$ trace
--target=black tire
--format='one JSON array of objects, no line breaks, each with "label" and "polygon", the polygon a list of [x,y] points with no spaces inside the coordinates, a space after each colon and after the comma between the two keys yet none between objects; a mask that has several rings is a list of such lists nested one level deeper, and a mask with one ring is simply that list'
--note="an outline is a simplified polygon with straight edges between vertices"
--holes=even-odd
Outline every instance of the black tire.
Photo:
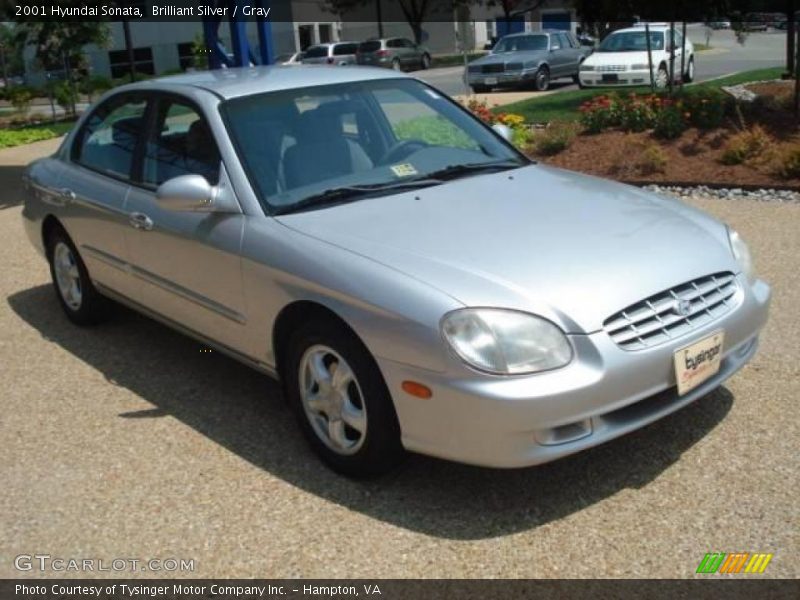
[{"label": "black tire", "polygon": [[[62,228],[57,226],[51,230],[46,241],[46,249],[54,290],[59,303],[67,316],[74,324],[81,326],[94,325],[103,321],[108,317],[110,302],[97,291],[90,278],[84,262],[69,236]],[[60,258],[64,246],[68,250],[77,271],[77,285],[80,295],[80,300],[76,305],[74,298],[68,299],[59,282],[57,274],[56,260]]]},{"label": "black tire", "polygon": [[[286,350],[285,366],[281,373],[287,398],[311,447],[326,464],[334,470],[349,477],[360,478],[377,476],[392,470],[402,459],[405,453],[400,440],[400,429],[392,398],[376,362],[361,341],[343,325],[331,320],[314,320],[303,325],[290,336]],[[300,369],[303,357],[310,348],[321,345],[332,349],[346,361],[355,377],[366,412],[366,431],[363,442],[355,453],[344,455],[330,448],[317,434],[305,409],[300,389],[301,383]]]},{"label": "black tire", "polygon": [[488,93],[490,92],[492,88],[488,86],[475,84],[471,86],[473,93],[478,94],[483,94]]},{"label": "black tire", "polygon": [[545,66],[541,66],[537,72],[533,80],[533,86],[535,90],[541,92],[545,91],[549,88],[550,80],[550,75],[549,68]]},{"label": "black tire", "polygon": [[[662,64],[659,68],[656,75],[655,85],[656,89],[665,89],[669,87],[669,72],[666,66]],[[662,82],[661,84],[658,82]]]},{"label": "black tire", "polygon": [[431,57],[427,54],[423,54],[421,60],[421,69],[426,70],[430,68],[431,64]]},{"label": "black tire", "polygon": [[391,68],[396,71],[402,71],[402,66],[398,58],[394,58],[391,64]]}]

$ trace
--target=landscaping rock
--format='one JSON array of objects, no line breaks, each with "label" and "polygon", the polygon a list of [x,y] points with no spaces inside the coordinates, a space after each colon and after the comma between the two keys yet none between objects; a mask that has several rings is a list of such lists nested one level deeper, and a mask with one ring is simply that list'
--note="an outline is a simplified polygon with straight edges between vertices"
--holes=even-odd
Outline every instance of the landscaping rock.
[{"label": "landscaping rock", "polygon": [[754,200],[766,202],[795,203],[800,204],[800,192],[792,190],[761,189],[745,190],[738,188],[712,188],[703,185],[691,187],[685,187],[654,185],[649,185],[642,188],[649,191],[673,196],[681,199],[698,198],[714,198],[730,200]]}]

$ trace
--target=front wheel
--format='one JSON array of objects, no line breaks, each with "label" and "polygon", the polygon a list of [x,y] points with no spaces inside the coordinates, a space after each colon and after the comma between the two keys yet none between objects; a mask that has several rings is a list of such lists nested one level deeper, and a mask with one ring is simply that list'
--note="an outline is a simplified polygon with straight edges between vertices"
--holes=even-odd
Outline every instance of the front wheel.
[{"label": "front wheel", "polygon": [[546,91],[549,87],[550,79],[550,75],[548,67],[540,67],[535,76],[534,81],[534,89],[541,92]]},{"label": "front wheel", "polygon": [[58,300],[68,318],[74,323],[81,326],[95,324],[105,319],[109,308],[107,299],[100,295],[92,283],[85,265],[72,241],[64,230],[57,226],[49,235],[47,241],[47,256],[50,267],[51,276]]},{"label": "front wheel", "polygon": [[389,391],[373,358],[357,337],[344,326],[331,321],[314,321],[306,324],[294,333],[289,342],[284,378],[286,393],[302,429],[311,446],[324,462],[336,471],[352,477],[366,477],[379,475],[392,469],[403,458],[404,452],[400,439],[400,428]]},{"label": "front wheel", "polygon": [[664,89],[668,86],[669,80],[669,76],[666,67],[663,65],[661,65],[658,70],[656,75],[655,82],[655,87],[658,89]]}]

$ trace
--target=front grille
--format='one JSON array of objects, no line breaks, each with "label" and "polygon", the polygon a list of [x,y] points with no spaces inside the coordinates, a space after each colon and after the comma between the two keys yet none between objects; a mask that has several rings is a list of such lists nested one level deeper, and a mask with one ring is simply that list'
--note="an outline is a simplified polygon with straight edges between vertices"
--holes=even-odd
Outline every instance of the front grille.
[{"label": "front grille", "polygon": [[523,68],[523,63],[519,62],[514,62],[510,63],[506,63],[505,67],[506,71],[521,71]]},{"label": "front grille", "polygon": [[[676,338],[715,320],[730,311],[734,306],[736,301],[734,297],[738,288],[734,273],[722,272],[694,280],[655,295],[630,306],[608,318],[603,325],[604,329],[614,342],[625,350],[638,350],[654,346]],[[684,315],[678,310],[679,303],[684,304]]]},{"label": "front grille", "polygon": [[596,67],[597,72],[622,72],[627,70],[627,65],[601,65]]},{"label": "front grille", "polygon": [[482,73],[502,73],[505,67],[504,63],[491,63],[493,64],[482,65]]}]

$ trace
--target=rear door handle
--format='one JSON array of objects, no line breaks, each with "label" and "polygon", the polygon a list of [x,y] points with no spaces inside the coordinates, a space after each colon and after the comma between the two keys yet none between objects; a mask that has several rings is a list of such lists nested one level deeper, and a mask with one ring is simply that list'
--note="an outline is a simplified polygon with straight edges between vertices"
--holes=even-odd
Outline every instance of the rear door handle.
[{"label": "rear door handle", "polygon": [[143,213],[135,212],[130,214],[129,223],[132,227],[139,230],[148,231],[152,230],[154,224],[151,218]]}]

